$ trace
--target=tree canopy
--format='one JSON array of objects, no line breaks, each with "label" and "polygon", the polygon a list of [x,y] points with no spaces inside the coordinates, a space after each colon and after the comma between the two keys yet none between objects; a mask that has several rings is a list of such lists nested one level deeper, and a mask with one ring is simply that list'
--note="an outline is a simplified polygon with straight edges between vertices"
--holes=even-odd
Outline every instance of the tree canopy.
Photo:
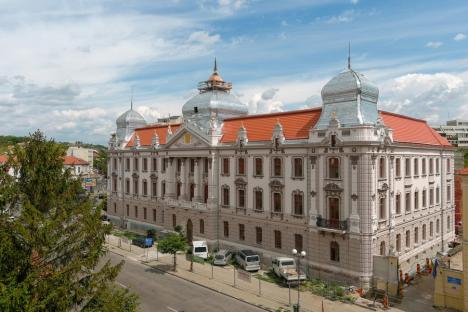
[{"label": "tree canopy", "polygon": [[90,201],[77,180],[73,179],[69,171],[63,168],[64,147],[46,138],[41,132],[37,131],[29,137],[24,145],[14,147],[7,162],[4,167],[13,168],[14,176],[10,176],[4,168],[0,168],[0,311],[136,311],[137,297],[126,290],[116,288],[113,282],[124,262],[114,266],[108,261],[98,269],[99,260],[106,252],[104,244],[106,234],[110,233],[111,228],[100,221],[100,209],[93,209]]},{"label": "tree canopy", "polygon": [[159,241],[158,246],[158,250],[164,253],[172,254],[173,256],[173,269],[175,272],[176,268],[176,255],[178,251],[185,251],[187,248],[187,243],[185,238],[182,234],[178,233],[170,233],[163,239]]}]

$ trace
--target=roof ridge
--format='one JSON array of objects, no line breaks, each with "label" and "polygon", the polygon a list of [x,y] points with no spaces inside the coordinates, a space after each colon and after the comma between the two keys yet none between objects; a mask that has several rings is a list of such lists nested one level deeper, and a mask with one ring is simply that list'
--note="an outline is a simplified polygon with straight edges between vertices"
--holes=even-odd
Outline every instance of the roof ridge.
[{"label": "roof ridge", "polygon": [[316,111],[323,109],[320,107],[316,107],[314,108],[300,109],[281,112],[267,113],[259,114],[255,114],[243,116],[228,118],[225,119],[225,121],[229,121],[243,119],[252,119],[261,117],[278,116],[295,114],[300,113]]},{"label": "roof ridge", "polygon": [[425,123],[427,124],[427,122],[426,120],[413,117],[400,114],[392,112],[391,112],[380,110],[377,111],[383,113],[390,115],[398,117],[403,117],[403,118],[412,120]]},{"label": "roof ridge", "polygon": [[144,127],[135,128],[135,131],[138,130],[157,129],[155,128],[166,128],[170,125],[171,126],[179,126],[183,123],[175,123],[177,124],[173,124],[157,125],[151,125]]}]

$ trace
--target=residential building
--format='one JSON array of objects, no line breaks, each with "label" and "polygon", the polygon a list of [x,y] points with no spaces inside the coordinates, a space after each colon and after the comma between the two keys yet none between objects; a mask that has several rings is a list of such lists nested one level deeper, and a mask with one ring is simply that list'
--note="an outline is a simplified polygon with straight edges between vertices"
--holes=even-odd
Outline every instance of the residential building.
[{"label": "residential building", "polygon": [[212,75],[198,86],[199,93],[186,102],[182,108],[183,122],[179,124],[147,125],[143,117],[131,109],[118,118],[116,132],[109,141],[109,189],[108,216],[116,223],[131,229],[171,229],[181,224],[189,238],[206,239],[210,245],[255,249],[266,263],[276,255],[290,255],[292,248],[308,252],[304,262],[309,276],[344,280],[368,289],[373,276],[373,256],[397,255],[403,272],[415,271],[416,264],[444,249],[454,236],[454,192],[453,181],[454,147],[422,120],[378,110],[379,89],[364,76],[349,67],[328,82],[322,89],[322,106],[317,108],[259,115],[248,115],[247,106],[231,93],[232,85],[222,79],[215,65]]},{"label": "residential building", "polygon": [[83,160],[87,162],[88,163],[90,168],[93,168],[93,164],[94,158],[97,153],[97,151],[93,149],[86,148],[79,146],[70,146],[67,150],[66,155],[69,156],[74,156]]},{"label": "residential building", "polygon": [[89,174],[92,170],[89,163],[86,161],[80,158],[74,156],[70,156],[66,155],[68,156],[64,156],[64,168],[66,169],[70,169],[73,176],[80,176],[84,175]]},{"label": "residential building", "polygon": [[464,148],[468,148],[468,120],[451,120],[446,122],[446,125],[442,125],[434,129],[440,134],[440,135],[444,137],[453,145],[457,147]]}]

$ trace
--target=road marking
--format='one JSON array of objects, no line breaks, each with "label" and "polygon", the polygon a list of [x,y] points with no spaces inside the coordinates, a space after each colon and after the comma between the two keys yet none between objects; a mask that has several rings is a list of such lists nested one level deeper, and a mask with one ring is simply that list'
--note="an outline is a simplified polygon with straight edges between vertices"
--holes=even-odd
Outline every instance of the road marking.
[{"label": "road marking", "polygon": [[129,288],[125,285],[119,282],[116,282],[118,285],[125,289],[127,289]]},{"label": "road marking", "polygon": [[185,312],[182,310],[180,311],[175,309],[168,306],[166,307],[169,311],[174,312]]}]

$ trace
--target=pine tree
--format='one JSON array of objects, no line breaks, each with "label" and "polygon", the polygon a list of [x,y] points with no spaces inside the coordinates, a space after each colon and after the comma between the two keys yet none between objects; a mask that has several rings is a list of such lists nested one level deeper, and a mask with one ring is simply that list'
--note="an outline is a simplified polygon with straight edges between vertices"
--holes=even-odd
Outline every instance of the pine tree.
[{"label": "pine tree", "polygon": [[[98,269],[99,260],[106,252],[104,245],[105,237],[110,231],[110,226],[100,222],[100,209],[93,209],[91,203],[80,184],[63,166],[64,148],[52,140],[48,140],[38,131],[31,135],[23,146],[15,146],[5,167],[0,169],[0,311],[135,311],[137,297],[126,290],[117,289],[113,283],[123,263],[113,266],[108,262]],[[9,176],[4,168],[14,168],[15,177]]]}]

